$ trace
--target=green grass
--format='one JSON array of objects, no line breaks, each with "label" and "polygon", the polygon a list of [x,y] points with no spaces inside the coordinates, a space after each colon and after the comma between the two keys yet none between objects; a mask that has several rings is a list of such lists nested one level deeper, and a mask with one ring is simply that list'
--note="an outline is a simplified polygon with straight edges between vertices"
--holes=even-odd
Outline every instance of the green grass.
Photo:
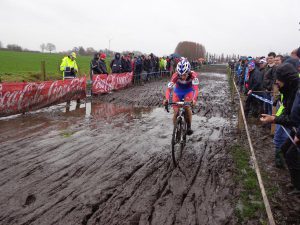
[{"label": "green grass", "polygon": [[65,131],[61,133],[61,136],[65,138],[71,137],[75,132],[76,131]]},{"label": "green grass", "polygon": [[[231,148],[232,155],[235,163],[236,168],[235,179],[240,185],[242,190],[241,190],[239,199],[237,203],[236,210],[236,214],[238,218],[240,223],[242,223],[250,219],[261,218],[261,212],[265,212],[264,206],[255,171],[253,169],[249,164],[250,156],[248,150],[238,145],[236,145]],[[264,224],[266,222],[261,219],[260,224]]]},{"label": "green grass", "polygon": [[[60,54],[52,53],[42,53],[22,52],[4,51],[0,51],[0,78],[2,82],[21,81],[35,81],[42,80],[41,69],[41,61],[45,61],[46,65],[46,80],[62,79],[62,74],[59,70],[60,63],[64,55]],[[89,77],[89,67],[92,56],[78,56],[76,60],[79,68],[79,75],[81,76],[85,74]]]}]

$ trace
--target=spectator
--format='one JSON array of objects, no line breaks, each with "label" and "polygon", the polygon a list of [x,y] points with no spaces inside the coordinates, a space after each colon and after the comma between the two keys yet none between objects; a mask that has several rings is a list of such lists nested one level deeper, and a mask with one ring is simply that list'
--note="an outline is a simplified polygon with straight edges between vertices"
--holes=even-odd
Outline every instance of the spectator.
[{"label": "spectator", "polygon": [[[275,166],[278,168],[284,168],[284,162],[283,158],[281,154],[281,147],[284,143],[288,137],[281,125],[277,124],[275,126],[275,131],[273,141],[275,148]],[[283,94],[280,94],[278,98],[279,99],[272,101],[274,102],[273,105],[277,107],[276,108],[277,110],[275,115],[279,117],[283,112],[284,108],[283,103],[282,105],[283,99]],[[275,61],[275,66],[277,67],[282,64],[283,60],[284,60],[283,56],[279,55],[278,54],[275,58],[274,63]],[[287,128],[286,129],[289,133],[289,129]]]},{"label": "spectator", "polygon": [[300,47],[296,49],[294,49],[291,53],[291,57],[293,58],[300,59]]},{"label": "spectator", "polygon": [[[267,61],[268,63],[264,77],[263,82],[263,88],[265,91],[264,97],[269,100],[271,100],[271,93],[273,90],[273,86],[275,79],[275,65],[274,60],[276,56],[277,55],[273,52],[270,52],[268,55]],[[272,113],[272,107],[270,104],[266,103],[264,103],[264,112],[267,114],[271,115]]]},{"label": "spectator", "polygon": [[62,62],[60,66],[60,71],[64,72],[63,73],[63,80],[66,79],[71,79],[75,78],[78,70],[78,67],[76,61],[76,54],[74,51],[67,56],[62,59]]},{"label": "spectator", "polygon": [[289,63],[293,65],[298,71],[300,74],[300,63],[299,59],[291,57],[287,57],[284,62],[287,63]]},{"label": "spectator", "polygon": [[129,54],[128,56],[122,56],[121,59],[122,68],[122,72],[132,72],[131,61]]},{"label": "spectator", "polygon": [[94,53],[94,57],[91,61],[90,66],[90,77],[92,81],[92,76],[96,74],[101,74],[101,71],[99,67],[99,55],[97,52],[95,55]]},{"label": "spectator", "polygon": [[141,81],[141,75],[143,68],[143,62],[141,57],[139,55],[135,60],[134,64],[135,68],[134,66],[135,77],[136,83],[140,83]]},{"label": "spectator", "polygon": [[148,81],[150,80],[150,78],[152,70],[152,63],[151,58],[150,56],[146,56],[145,60],[144,61],[144,66],[143,68],[146,73],[146,77],[145,80]]},{"label": "spectator", "polygon": [[275,66],[277,66],[281,64],[282,64],[283,60],[283,56],[281,55],[277,55],[274,60]]},{"label": "spectator", "polygon": [[101,74],[105,74],[108,75],[107,68],[105,60],[106,60],[106,54],[102,53],[100,55],[99,64],[99,68],[101,72]]},{"label": "spectator", "polygon": [[[60,66],[60,69],[63,73],[63,80],[68,79],[72,79],[76,78],[77,70],[78,72],[78,68],[75,58],[76,60],[76,54],[75,52],[71,52],[69,56],[64,57]],[[70,101],[67,101],[66,110],[67,111],[69,111],[70,107]],[[79,107],[80,101],[80,99],[77,99],[77,107]]]},{"label": "spectator", "polygon": [[[276,71],[276,84],[279,88],[279,90],[284,96],[283,100],[284,110],[280,116],[275,116],[264,114],[262,114],[261,121],[265,123],[274,123],[282,125],[292,130],[291,135],[297,141],[298,136],[295,137],[295,133],[292,128],[295,126],[299,127],[300,123],[299,116],[299,106],[297,101],[294,102],[296,94],[299,90],[299,78],[297,70],[289,63],[284,63],[278,67]],[[281,146],[281,150],[286,160],[287,165],[289,169],[292,185],[296,188],[288,194],[300,194],[300,153],[290,140],[291,139],[287,139],[285,143]]]},{"label": "spectator", "polygon": [[262,74],[255,64],[252,60],[248,65],[249,74],[248,89],[249,89],[247,94],[248,96],[246,101],[245,110],[245,116],[249,116],[250,109],[252,109],[252,115],[255,117],[259,117],[257,116],[261,113],[261,109],[262,105],[260,101],[253,96],[252,97],[252,93],[255,93],[257,95],[261,95],[262,86],[262,82],[263,78]]},{"label": "spectator", "polygon": [[113,60],[111,61],[110,66],[113,74],[114,73],[122,73],[122,68],[121,57],[120,53],[116,53]]}]

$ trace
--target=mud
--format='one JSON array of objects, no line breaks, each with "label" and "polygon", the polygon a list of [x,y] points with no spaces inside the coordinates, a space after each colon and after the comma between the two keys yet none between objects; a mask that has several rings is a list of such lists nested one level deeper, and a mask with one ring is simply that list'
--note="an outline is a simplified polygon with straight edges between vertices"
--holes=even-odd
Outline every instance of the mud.
[{"label": "mud", "polygon": [[170,151],[172,124],[171,120],[172,116],[159,107],[162,101],[166,81],[158,81],[108,94],[89,100],[77,107],[73,104],[68,112],[63,104],[27,114],[0,119],[0,141],[1,145],[0,158],[0,224],[15,224],[26,225],[33,224],[66,225],[109,224],[144,225],[165,224],[236,224],[234,213],[236,192],[233,176],[233,163],[227,150],[232,140],[236,121],[229,105],[229,93],[225,75],[209,73],[200,75],[200,100],[193,119],[194,134],[188,138],[180,163],[180,169],[173,166]]}]

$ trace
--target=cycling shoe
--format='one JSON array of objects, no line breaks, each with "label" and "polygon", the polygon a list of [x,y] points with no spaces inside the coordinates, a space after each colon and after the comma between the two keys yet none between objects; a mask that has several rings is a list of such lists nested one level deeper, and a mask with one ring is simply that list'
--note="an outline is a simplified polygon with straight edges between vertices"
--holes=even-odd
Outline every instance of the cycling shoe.
[{"label": "cycling shoe", "polygon": [[192,135],[193,134],[193,130],[191,129],[187,129],[186,135],[187,134],[188,135]]}]

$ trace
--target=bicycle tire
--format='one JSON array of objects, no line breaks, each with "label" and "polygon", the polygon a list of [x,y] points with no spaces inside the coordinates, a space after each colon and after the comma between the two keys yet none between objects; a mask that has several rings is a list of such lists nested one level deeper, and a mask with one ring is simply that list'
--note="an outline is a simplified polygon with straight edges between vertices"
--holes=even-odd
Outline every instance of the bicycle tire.
[{"label": "bicycle tire", "polygon": [[181,151],[182,151],[186,144],[187,134],[187,125],[185,121],[185,119],[182,123],[182,136]]},{"label": "bicycle tire", "polygon": [[174,167],[177,167],[180,156],[180,152],[177,152],[176,149],[177,144],[180,144],[180,148],[179,149],[181,152],[182,148],[181,144],[182,136],[182,122],[179,118],[174,126],[173,131],[171,144],[172,154],[172,159]]}]

